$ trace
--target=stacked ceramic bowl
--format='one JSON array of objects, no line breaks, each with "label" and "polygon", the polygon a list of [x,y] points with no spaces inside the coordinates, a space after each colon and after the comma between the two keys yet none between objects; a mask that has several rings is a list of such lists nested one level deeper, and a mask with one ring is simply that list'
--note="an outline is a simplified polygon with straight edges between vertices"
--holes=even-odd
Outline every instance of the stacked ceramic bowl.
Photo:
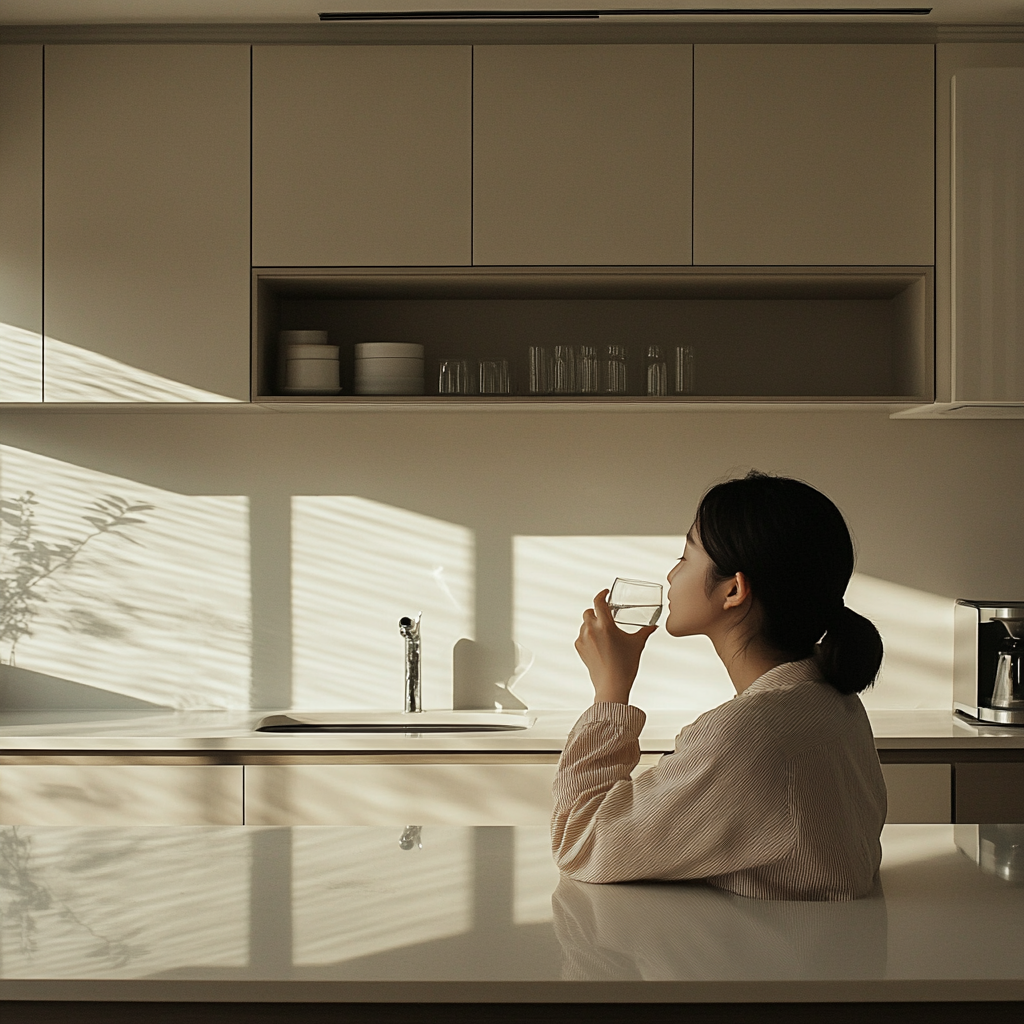
[{"label": "stacked ceramic bowl", "polygon": [[355,344],[355,390],[358,395],[424,395],[424,349],[423,344],[379,341]]},{"label": "stacked ceramic bowl", "polygon": [[301,330],[281,331],[279,340],[282,356],[284,385],[283,390],[285,394],[302,395],[340,394],[340,370],[339,347],[327,344],[328,336],[327,331]]}]

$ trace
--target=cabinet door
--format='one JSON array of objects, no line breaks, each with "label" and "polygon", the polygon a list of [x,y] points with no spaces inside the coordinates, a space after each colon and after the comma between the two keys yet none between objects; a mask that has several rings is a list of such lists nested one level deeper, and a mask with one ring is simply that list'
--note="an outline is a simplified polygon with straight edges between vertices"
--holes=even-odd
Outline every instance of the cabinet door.
[{"label": "cabinet door", "polygon": [[692,47],[688,45],[494,45],[474,48],[474,94],[473,263],[492,265],[682,265],[691,263],[691,203]]},{"label": "cabinet door", "polygon": [[50,401],[214,401],[249,400],[249,47],[212,45],[117,45],[47,45],[45,56],[45,400]]},{"label": "cabinet door", "polygon": [[693,217],[694,263],[701,265],[928,265],[934,263],[934,53],[931,45],[749,44],[695,46],[694,67],[694,146]]},{"label": "cabinet door", "polygon": [[888,796],[887,823],[947,823],[951,822],[952,798],[952,769],[950,764],[900,764],[890,763],[881,765]]},{"label": "cabinet door", "polygon": [[250,765],[245,768],[245,820],[247,825],[514,825],[549,824],[552,811],[551,789],[556,764],[387,764],[347,765]]},{"label": "cabinet door", "polygon": [[4,45],[0,47],[0,402],[39,402],[42,397],[42,46]]},{"label": "cabinet door", "polygon": [[953,171],[953,319],[952,400],[1024,402],[1024,147],[1024,68],[961,68],[952,77]]},{"label": "cabinet door", "polygon": [[211,825],[242,824],[242,766],[173,766],[129,765],[71,766],[61,765],[0,765],[0,825]]},{"label": "cabinet door", "polygon": [[956,822],[986,824],[1024,823],[1024,763],[959,763],[955,765],[956,775]]},{"label": "cabinet door", "polygon": [[[935,364],[936,402],[955,401],[952,389],[953,314],[954,308],[953,288],[955,284],[952,256],[952,222],[954,203],[952,192],[954,127],[952,105],[954,78],[964,72],[982,68],[1024,68],[1024,43],[948,43],[936,45],[936,247],[935,314],[936,354]],[[965,361],[961,366],[959,390],[970,390],[970,371],[967,358],[971,350],[971,337],[961,334],[958,347]],[[977,269],[971,270],[961,262],[961,272],[977,280]],[[1000,288],[1005,288],[1006,278],[998,281]],[[966,400],[963,395],[957,395],[956,400]],[[966,330],[968,317],[963,320]]]},{"label": "cabinet door", "polygon": [[471,260],[471,47],[451,46],[256,46],[253,50],[253,263],[259,266],[467,265]]}]

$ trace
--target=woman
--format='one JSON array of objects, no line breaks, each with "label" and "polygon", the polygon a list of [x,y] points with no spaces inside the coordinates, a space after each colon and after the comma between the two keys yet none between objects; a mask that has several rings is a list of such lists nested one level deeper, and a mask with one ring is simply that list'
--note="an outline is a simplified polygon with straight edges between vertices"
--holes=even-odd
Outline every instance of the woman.
[{"label": "woman", "polygon": [[639,760],[644,713],[628,703],[643,648],[656,626],[627,634],[613,622],[603,590],[585,614],[576,648],[590,673],[596,700],[571,730],[554,782],[553,849],[560,870],[579,881],[610,882],[643,879],[699,879],[744,896],[768,899],[850,900],[871,891],[881,856],[879,837],[886,810],[885,788],[866,713],[856,694],[872,684],[881,665],[882,640],[871,623],[843,605],[843,596],[853,570],[853,545],[842,515],[827,497],[800,481],[754,473],[713,487],[702,499],[680,560],[669,573],[667,632],[673,636],[708,635],[728,672],[738,695],[681,730],[674,751],[634,781],[629,775]]}]

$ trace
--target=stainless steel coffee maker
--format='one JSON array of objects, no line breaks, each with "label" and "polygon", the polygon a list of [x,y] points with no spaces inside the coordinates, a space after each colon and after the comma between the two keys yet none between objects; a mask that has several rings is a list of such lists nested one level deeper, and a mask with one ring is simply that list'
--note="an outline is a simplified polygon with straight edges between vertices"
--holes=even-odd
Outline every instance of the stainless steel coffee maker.
[{"label": "stainless steel coffee maker", "polygon": [[954,616],[954,711],[980,722],[1004,725],[1024,725],[1024,673],[1021,668],[1024,657],[1024,602],[982,602],[957,600]]}]

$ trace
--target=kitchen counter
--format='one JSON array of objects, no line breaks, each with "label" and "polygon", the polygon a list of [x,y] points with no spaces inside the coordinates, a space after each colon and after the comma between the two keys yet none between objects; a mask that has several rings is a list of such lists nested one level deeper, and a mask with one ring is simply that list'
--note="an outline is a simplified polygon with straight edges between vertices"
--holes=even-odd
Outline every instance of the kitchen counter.
[{"label": "kitchen counter", "polygon": [[0,966],[0,1000],[395,1002],[823,1002],[1024,1000],[1024,888],[984,869],[1002,856],[985,837],[1017,838],[1016,874],[1021,874],[1021,826],[891,825],[884,829],[881,883],[870,897],[847,904],[747,900],[694,882],[594,886],[559,877],[551,860],[545,827],[425,827],[417,834],[399,827],[147,828],[0,827],[0,896],[4,912]]},{"label": "kitchen counter", "polygon": [[[0,715],[0,756],[38,753],[207,755],[229,761],[249,755],[379,753],[412,754],[435,753],[556,754],[562,749],[567,733],[579,715],[578,711],[529,711],[536,721],[531,728],[513,732],[437,734],[290,734],[253,732],[255,724],[271,711],[166,711],[46,712],[8,712]],[[943,710],[869,712],[878,750],[1024,750],[1024,729],[974,725]],[[672,750],[676,733],[700,711],[651,711],[641,738],[642,752],[656,754]]]}]

